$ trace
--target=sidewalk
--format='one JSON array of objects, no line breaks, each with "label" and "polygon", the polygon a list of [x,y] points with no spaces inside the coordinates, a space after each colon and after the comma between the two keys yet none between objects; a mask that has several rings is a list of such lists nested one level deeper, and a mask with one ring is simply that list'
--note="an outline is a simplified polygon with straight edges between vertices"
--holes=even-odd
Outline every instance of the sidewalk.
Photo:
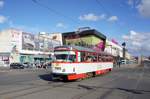
[{"label": "sidewalk", "polygon": [[10,70],[10,68],[8,67],[0,66],[0,72],[9,72]]},{"label": "sidewalk", "polygon": [[0,66],[0,71],[3,70],[9,70],[11,68],[9,66],[5,67],[4,66]]},{"label": "sidewalk", "polygon": [[139,66],[139,64],[121,64],[120,67],[123,68],[134,68]]},{"label": "sidewalk", "polygon": [[51,69],[50,68],[46,69],[42,68],[31,68],[17,69],[11,69],[8,67],[0,66],[0,72],[41,72],[39,71],[51,72]]},{"label": "sidewalk", "polygon": [[141,66],[138,64],[121,64],[120,67],[118,65],[114,65],[114,68],[133,68]]}]

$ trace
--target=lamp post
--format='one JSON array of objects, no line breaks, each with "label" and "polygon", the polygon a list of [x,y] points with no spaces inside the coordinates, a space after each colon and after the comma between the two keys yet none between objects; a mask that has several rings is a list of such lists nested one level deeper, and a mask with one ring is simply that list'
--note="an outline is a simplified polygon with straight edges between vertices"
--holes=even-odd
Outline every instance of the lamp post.
[{"label": "lamp post", "polygon": [[125,54],[126,48],[125,50],[126,43],[124,42],[122,43],[123,49],[123,59],[125,59]]}]

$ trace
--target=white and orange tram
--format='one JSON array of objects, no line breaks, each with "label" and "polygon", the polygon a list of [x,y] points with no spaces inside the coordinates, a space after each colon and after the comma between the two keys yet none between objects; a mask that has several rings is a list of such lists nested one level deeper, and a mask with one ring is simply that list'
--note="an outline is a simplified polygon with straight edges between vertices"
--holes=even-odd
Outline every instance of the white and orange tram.
[{"label": "white and orange tram", "polygon": [[54,53],[55,57],[54,62],[53,61],[51,68],[52,66],[52,76],[53,78],[57,78],[65,80],[75,80],[90,77],[97,75],[103,74],[107,72],[112,70],[113,66],[113,57],[109,54],[102,52],[98,52],[92,49],[87,48],[78,46],[59,46],[54,49]]}]

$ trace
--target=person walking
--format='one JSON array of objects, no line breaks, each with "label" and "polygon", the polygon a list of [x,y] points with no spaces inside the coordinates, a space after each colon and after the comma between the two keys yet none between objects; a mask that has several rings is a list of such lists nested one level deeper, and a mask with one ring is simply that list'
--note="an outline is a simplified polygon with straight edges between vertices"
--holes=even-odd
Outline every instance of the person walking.
[{"label": "person walking", "polygon": [[118,67],[120,67],[121,61],[119,54],[117,57],[117,63]]}]

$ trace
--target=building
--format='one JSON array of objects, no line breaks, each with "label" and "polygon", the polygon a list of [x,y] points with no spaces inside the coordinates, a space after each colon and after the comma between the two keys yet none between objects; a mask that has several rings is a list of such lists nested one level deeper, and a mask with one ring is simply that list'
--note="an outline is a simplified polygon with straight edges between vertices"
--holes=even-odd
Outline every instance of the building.
[{"label": "building", "polygon": [[105,52],[109,53],[114,56],[114,58],[117,62],[118,58],[122,60],[128,60],[132,60],[133,58],[131,54],[127,51],[127,48],[125,51],[125,59],[124,59],[123,54],[123,47],[120,45],[114,40],[106,40],[105,51]]},{"label": "building", "polygon": [[126,51],[125,54],[125,59],[130,60],[134,58],[130,53]]},{"label": "building", "polygon": [[63,40],[62,36],[63,38],[62,33],[49,33],[48,36],[49,38],[60,43],[60,45],[63,45]]},{"label": "building", "polygon": [[18,61],[17,59],[18,55],[18,51],[22,49],[21,46],[22,39],[21,38],[22,34],[21,36],[21,32],[20,30],[8,29],[9,30],[4,30],[0,32],[0,47],[1,45],[0,50],[0,61],[1,65],[7,66],[10,62],[10,61],[14,60]]},{"label": "building", "polygon": [[87,47],[92,48],[99,51],[104,51],[105,46],[104,46],[106,42],[106,36],[94,29],[86,28],[86,29],[81,28],[76,31],[71,32],[59,33],[51,33],[48,35],[52,38],[51,39],[59,41],[61,44],[62,45],[75,45]]},{"label": "building", "polygon": [[82,46],[94,49],[98,51],[104,51],[105,47],[104,44],[105,46],[106,40],[106,36],[103,34],[94,29],[86,28],[79,28],[77,31],[62,33],[62,40],[64,45],[75,45]]},{"label": "building", "polygon": [[19,30],[15,29],[8,29],[0,32],[0,65],[7,66],[11,63],[14,62],[18,62],[22,63],[27,62],[34,63],[39,62],[37,63],[44,62],[45,62],[49,60],[54,47],[60,45],[60,42],[55,40],[50,39],[50,38],[46,33],[44,34],[40,33],[36,35]]},{"label": "building", "polygon": [[105,52],[109,53],[115,57],[119,56],[123,58],[123,50],[122,46],[121,46],[116,42],[113,40],[111,40],[111,41],[107,39],[106,42],[105,48]]}]

